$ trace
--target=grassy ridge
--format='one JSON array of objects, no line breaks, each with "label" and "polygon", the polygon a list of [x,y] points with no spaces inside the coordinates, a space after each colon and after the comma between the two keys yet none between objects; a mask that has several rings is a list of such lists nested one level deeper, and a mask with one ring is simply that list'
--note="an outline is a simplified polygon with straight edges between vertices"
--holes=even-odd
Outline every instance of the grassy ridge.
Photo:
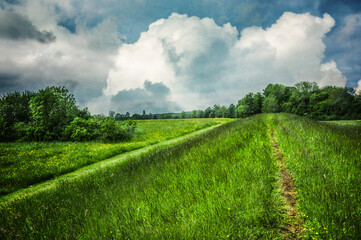
[{"label": "grassy ridge", "polygon": [[299,209],[304,220],[305,224],[305,235],[310,238],[321,239],[360,239],[361,233],[361,127],[356,127],[331,125],[327,123],[322,123],[291,115],[282,114],[273,116],[273,124],[276,131],[276,137],[280,144],[280,148],[285,158],[285,162],[296,181],[296,188],[298,189]]},{"label": "grassy ridge", "polygon": [[86,176],[73,183],[64,183],[56,188],[29,198],[10,203],[1,207],[0,238],[26,237],[32,239],[58,238],[69,239],[75,238],[84,239],[102,238],[107,239],[117,238],[126,239],[226,239],[230,238],[253,239],[277,239],[281,219],[277,177],[278,167],[274,157],[265,120],[259,116],[229,123],[178,145],[160,151],[156,149],[122,166],[114,166],[92,175]]},{"label": "grassy ridge", "polygon": [[112,144],[108,143],[94,142],[87,142],[83,143],[75,142],[41,142],[19,143],[0,143],[0,195],[8,194],[22,188],[75,170],[82,167],[114,156],[123,153],[137,149],[169,139],[181,136],[191,132],[223,122],[229,121],[229,119],[181,119],[179,120],[157,120],[137,121],[137,127],[134,139],[130,141]]}]

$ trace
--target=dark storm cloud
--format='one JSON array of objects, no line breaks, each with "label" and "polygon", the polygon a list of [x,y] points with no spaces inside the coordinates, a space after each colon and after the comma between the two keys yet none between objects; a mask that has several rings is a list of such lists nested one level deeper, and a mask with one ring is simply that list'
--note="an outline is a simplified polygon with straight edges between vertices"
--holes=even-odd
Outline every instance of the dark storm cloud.
[{"label": "dark storm cloud", "polygon": [[0,37],[8,39],[18,40],[25,39],[33,39],[38,41],[42,43],[47,43],[55,41],[56,37],[52,32],[45,31],[40,31],[25,17],[17,13],[4,11],[0,11]]},{"label": "dark storm cloud", "polygon": [[17,86],[17,84],[16,80],[17,80],[19,76],[15,74],[7,73],[0,73],[0,91],[2,92]]},{"label": "dark storm cloud", "polygon": [[131,111],[135,113],[140,113],[144,110],[147,112],[156,113],[160,113],[178,111],[180,110],[179,106],[175,103],[168,100],[168,98],[170,95],[170,89],[162,83],[152,83],[149,81],[144,81],[144,88],[139,88],[119,91],[116,95],[112,97],[111,102],[111,108],[118,112],[124,112]]}]

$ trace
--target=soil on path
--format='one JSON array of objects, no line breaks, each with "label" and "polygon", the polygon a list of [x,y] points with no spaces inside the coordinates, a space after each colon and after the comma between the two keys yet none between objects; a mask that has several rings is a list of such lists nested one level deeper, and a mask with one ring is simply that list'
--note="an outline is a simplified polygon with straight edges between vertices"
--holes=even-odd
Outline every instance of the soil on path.
[{"label": "soil on path", "polygon": [[296,192],[294,185],[295,185],[295,181],[289,173],[287,169],[284,164],[284,159],[279,149],[279,145],[274,136],[274,132],[271,131],[272,144],[276,155],[280,165],[281,179],[281,186],[282,194],[287,204],[286,209],[290,220],[282,226],[282,233],[283,239],[302,239],[301,234],[302,228],[300,222],[298,218],[298,214],[296,206],[297,205]]}]

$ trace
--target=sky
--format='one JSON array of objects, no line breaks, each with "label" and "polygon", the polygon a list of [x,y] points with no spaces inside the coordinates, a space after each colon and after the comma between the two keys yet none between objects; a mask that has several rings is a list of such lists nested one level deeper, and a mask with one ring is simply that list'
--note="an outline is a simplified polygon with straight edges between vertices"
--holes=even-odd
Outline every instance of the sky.
[{"label": "sky", "polygon": [[0,95],[10,92],[27,90],[34,91],[50,86],[66,86],[75,97],[80,108],[87,107],[91,113],[125,112],[140,113],[144,110],[153,113],[175,112],[206,108],[215,104],[224,105],[234,104],[248,92],[261,92],[268,84],[277,83],[291,86],[300,81],[311,81],[323,86],[351,87],[361,92],[361,0],[267,0],[200,0],[196,1],[142,0],[0,0]]}]

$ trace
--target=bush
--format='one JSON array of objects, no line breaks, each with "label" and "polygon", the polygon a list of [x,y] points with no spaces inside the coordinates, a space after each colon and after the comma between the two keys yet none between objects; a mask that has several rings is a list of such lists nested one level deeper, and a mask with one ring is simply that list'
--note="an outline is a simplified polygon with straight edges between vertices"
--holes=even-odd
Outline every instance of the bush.
[{"label": "bush", "polygon": [[132,121],[118,122],[112,119],[108,118],[95,118],[85,119],[77,117],[64,129],[63,136],[63,140],[80,141],[84,141],[99,140],[107,142],[113,142],[127,140],[131,139],[133,133],[134,133],[136,122]]},{"label": "bush", "polygon": [[130,140],[135,129],[136,123],[137,122],[131,121],[126,121],[122,123],[109,118],[109,119],[104,120],[101,125],[101,133],[100,138],[102,141],[109,142],[114,142],[119,141]]}]

